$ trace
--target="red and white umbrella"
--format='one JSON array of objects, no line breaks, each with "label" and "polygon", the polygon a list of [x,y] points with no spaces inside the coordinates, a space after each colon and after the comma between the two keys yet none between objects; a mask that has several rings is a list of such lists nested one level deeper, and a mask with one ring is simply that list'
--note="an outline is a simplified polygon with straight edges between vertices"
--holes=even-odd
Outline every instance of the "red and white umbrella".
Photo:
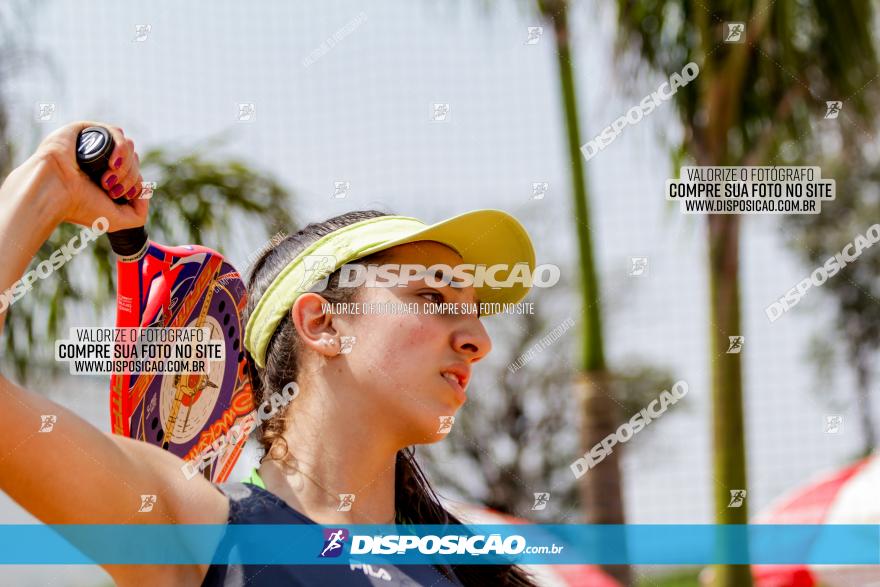
[{"label": "red and white umbrella", "polygon": [[[543,587],[623,587],[617,581],[602,571],[598,566],[585,564],[563,565],[536,565],[522,564],[523,568],[532,575],[536,582]],[[507,515],[487,507],[446,501],[444,505],[465,524],[532,524],[527,520]]]},{"label": "red and white umbrella", "polygon": [[[822,476],[807,485],[794,490],[783,496],[756,518],[755,523],[762,524],[880,524],[880,455],[875,454],[843,469]],[[753,572],[756,587],[813,587],[819,585],[830,587],[864,587],[870,585],[880,585],[880,565],[754,565]]]}]

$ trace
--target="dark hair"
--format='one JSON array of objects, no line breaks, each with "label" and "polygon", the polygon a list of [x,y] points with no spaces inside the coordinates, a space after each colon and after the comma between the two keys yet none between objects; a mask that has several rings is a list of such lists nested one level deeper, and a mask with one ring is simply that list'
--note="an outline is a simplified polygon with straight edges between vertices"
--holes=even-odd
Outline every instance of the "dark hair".
[{"label": "dark hair", "polygon": [[[295,234],[286,237],[264,252],[255,263],[248,280],[249,295],[244,319],[247,320],[261,296],[283,268],[308,246],[323,236],[353,223],[389,214],[373,210],[348,212],[319,223],[310,223]],[[397,453],[395,472],[395,502],[396,518],[410,524],[462,524],[459,520],[443,507],[415,458],[415,447],[409,447]],[[247,353],[253,388],[255,405],[259,405],[290,382],[296,380],[298,371],[297,356],[301,343],[289,314],[281,320],[269,342],[266,353],[265,368],[258,368],[251,355]],[[454,568],[455,575],[464,586],[491,585],[534,586],[535,584],[524,570],[514,565],[461,565]],[[265,453],[261,460],[266,458],[286,462],[290,450],[283,436],[285,423],[286,408],[263,423],[257,435]],[[320,294],[331,303],[344,303],[352,300],[357,290],[353,288],[338,288],[340,270],[330,275],[326,288]],[[374,263],[383,256],[383,251],[358,260],[362,264]],[[272,450],[274,443],[283,443],[283,455]]]}]

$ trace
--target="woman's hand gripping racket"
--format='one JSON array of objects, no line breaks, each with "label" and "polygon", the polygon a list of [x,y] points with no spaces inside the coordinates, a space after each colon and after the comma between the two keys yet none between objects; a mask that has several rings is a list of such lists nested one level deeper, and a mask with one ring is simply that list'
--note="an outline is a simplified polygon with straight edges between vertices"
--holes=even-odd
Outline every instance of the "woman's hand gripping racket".
[{"label": "woman's hand gripping racket", "polygon": [[[208,328],[212,339],[225,345],[225,361],[208,361],[206,372],[198,374],[158,373],[118,373],[111,376],[110,404],[112,432],[161,446],[187,461],[184,471],[188,478],[200,473],[215,483],[225,482],[234,466],[255,423],[255,411],[242,340],[244,326],[240,318],[246,302],[246,289],[238,272],[216,251],[197,245],[170,247],[149,240],[143,226],[107,233],[112,247],[117,256],[117,327]],[[81,169],[104,190],[100,179],[109,168],[109,158],[115,147],[113,136],[105,127],[93,126],[82,130],[77,139],[77,161]],[[113,200],[120,205],[127,205],[125,196]]]}]

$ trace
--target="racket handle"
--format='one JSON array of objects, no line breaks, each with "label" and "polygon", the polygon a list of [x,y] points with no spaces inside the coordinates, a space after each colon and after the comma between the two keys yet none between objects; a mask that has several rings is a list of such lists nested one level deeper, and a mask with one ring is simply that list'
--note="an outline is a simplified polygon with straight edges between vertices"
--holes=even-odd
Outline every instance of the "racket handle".
[{"label": "racket handle", "polygon": [[[96,185],[101,186],[101,177],[109,166],[109,159],[115,147],[115,142],[110,132],[105,127],[91,126],[81,131],[77,139],[76,156],[78,165],[92,180]],[[148,239],[145,229],[141,226],[107,233],[111,246],[115,253],[121,256],[130,256],[140,252]],[[117,204],[125,204],[128,200],[123,197],[112,200]]]}]

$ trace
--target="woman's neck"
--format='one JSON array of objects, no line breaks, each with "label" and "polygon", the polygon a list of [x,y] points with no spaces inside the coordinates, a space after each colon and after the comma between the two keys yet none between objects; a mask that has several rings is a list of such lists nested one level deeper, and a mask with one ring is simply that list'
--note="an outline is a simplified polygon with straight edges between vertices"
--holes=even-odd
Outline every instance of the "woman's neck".
[{"label": "woman's neck", "polygon": [[[272,459],[272,454],[267,454],[258,470],[268,490],[279,496],[293,508],[320,524],[389,524],[395,521],[395,470],[397,451],[393,447],[380,448],[371,438],[369,432],[355,425],[342,427],[338,425],[322,427],[333,431],[318,433],[320,426],[311,430],[305,429],[297,424],[289,425],[284,435],[289,451],[284,461]],[[283,452],[284,442],[276,443],[276,451]]]}]

